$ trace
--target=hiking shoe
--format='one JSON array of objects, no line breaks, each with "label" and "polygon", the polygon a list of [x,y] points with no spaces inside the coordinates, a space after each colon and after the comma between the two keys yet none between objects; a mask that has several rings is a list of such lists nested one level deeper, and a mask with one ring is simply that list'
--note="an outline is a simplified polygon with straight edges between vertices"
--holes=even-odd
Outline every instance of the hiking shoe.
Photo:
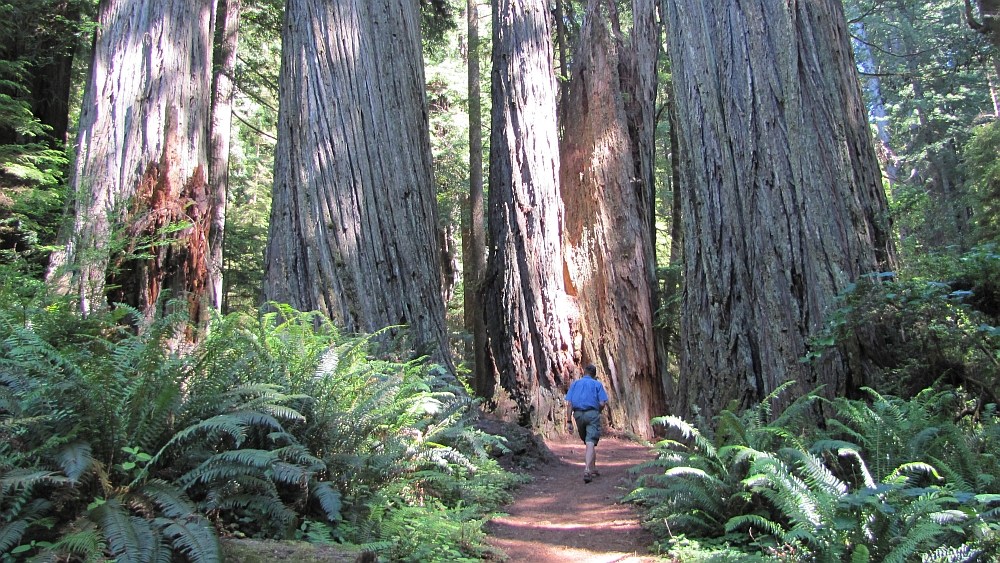
[{"label": "hiking shoe", "polygon": [[583,477],[584,483],[590,483],[592,480],[592,474],[589,472],[585,472]]},{"label": "hiking shoe", "polygon": [[600,476],[600,472],[597,470],[595,469],[590,472],[590,473],[592,477],[598,477]]}]

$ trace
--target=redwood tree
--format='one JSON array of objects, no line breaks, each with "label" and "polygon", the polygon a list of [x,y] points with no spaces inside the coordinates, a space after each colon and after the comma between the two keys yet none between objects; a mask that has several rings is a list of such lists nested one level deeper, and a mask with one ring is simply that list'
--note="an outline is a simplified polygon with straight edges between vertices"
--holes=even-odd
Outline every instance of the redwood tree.
[{"label": "redwood tree", "polygon": [[492,399],[497,384],[495,375],[488,365],[488,345],[483,306],[482,284],[486,269],[485,217],[484,202],[482,121],[479,20],[478,0],[467,0],[466,8],[468,37],[469,138],[469,195],[465,200],[462,212],[462,232],[464,311],[465,329],[472,337],[473,368],[472,372],[473,388],[477,396]]},{"label": "redwood tree", "polygon": [[430,353],[439,361],[449,362],[435,227],[437,216],[421,50],[419,3],[406,0],[367,1],[288,0],[285,13],[274,187],[266,264],[264,298],[306,310],[318,310],[349,331],[370,332],[405,323],[418,351]]},{"label": "redwood tree", "polygon": [[143,311],[147,318],[155,314],[154,306],[165,289],[174,297],[186,297],[194,321],[200,318],[207,289],[209,208],[206,183],[209,152],[214,2],[209,0],[107,0],[100,3],[92,64],[86,84],[80,119],[77,157],[70,180],[76,209],[73,233],[63,250],[54,253],[49,279],[78,297],[83,313],[103,306],[108,288],[111,302],[122,301]]},{"label": "redwood tree", "polygon": [[[623,91],[636,100],[638,80],[624,80],[618,69],[624,61],[635,60],[636,51],[615,42],[609,32],[606,11],[614,8],[604,0],[590,0],[574,61],[561,156],[561,192],[566,210],[564,237],[569,292],[577,297],[579,306],[582,362],[603,366],[599,373],[610,395],[609,423],[646,438],[652,438],[651,418],[665,413],[665,399],[653,327],[653,299],[655,254],[649,220],[653,210],[647,194],[652,192],[652,177],[636,173],[644,168],[640,152],[652,148],[652,130],[648,137],[648,145],[642,145],[637,135],[631,135]],[[656,35],[652,39],[653,63],[650,70],[655,71]],[[655,81],[648,99],[650,124]],[[630,77],[638,76],[634,65]]]},{"label": "redwood tree", "polygon": [[572,305],[565,292],[560,234],[563,210],[558,193],[559,158],[556,106],[557,91],[553,67],[552,25],[547,0],[496,0],[493,5],[492,129],[490,143],[489,200],[490,249],[488,271],[485,283],[487,326],[494,366],[501,386],[513,398],[520,423],[534,427],[550,427],[559,419],[564,387],[569,379],[574,359],[574,345],[571,334]]},{"label": "redwood tree", "polygon": [[743,407],[759,400],[785,381],[797,380],[800,393],[823,383],[827,394],[843,395],[864,382],[863,364],[868,348],[859,338],[811,363],[798,362],[807,353],[807,339],[820,329],[837,293],[863,275],[890,268],[894,258],[879,168],[862,99],[840,0],[742,2],[738,0],[666,0],[665,6],[680,143],[684,230],[685,289],[683,301],[680,415],[693,403],[708,408],[708,415],[727,407],[734,400]]},{"label": "redwood tree", "polygon": [[235,89],[232,74],[236,65],[239,25],[242,5],[240,0],[217,0],[217,20],[215,29],[214,71],[212,95],[212,128],[209,175],[211,215],[209,235],[209,275],[208,288],[210,300],[213,307],[221,310],[223,295],[222,269],[223,265],[223,237],[225,230],[225,217],[228,194],[233,101]]}]

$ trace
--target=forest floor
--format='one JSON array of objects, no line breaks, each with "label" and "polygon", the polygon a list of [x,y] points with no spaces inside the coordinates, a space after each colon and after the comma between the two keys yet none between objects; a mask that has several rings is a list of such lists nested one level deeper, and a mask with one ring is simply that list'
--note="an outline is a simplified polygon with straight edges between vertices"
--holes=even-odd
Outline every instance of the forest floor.
[{"label": "forest floor", "polygon": [[662,560],[648,555],[647,547],[653,543],[654,538],[640,527],[638,514],[632,506],[618,503],[620,499],[630,491],[634,478],[627,473],[627,469],[652,458],[649,448],[618,438],[602,438],[597,448],[597,467],[600,475],[587,485],[583,482],[584,444],[578,440],[563,437],[544,442],[554,455],[548,463],[539,463],[532,472],[534,481],[520,488],[513,503],[503,509],[508,514],[488,522],[489,543],[509,554],[508,563],[652,563]]}]

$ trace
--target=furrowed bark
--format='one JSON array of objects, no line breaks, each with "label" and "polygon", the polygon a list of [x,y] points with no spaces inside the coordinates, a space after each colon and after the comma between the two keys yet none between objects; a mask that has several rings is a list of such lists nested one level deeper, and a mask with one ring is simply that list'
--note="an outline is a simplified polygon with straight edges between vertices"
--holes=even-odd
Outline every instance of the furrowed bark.
[{"label": "furrowed bark", "polygon": [[490,245],[488,272],[484,283],[488,332],[494,365],[501,385],[515,402],[519,423],[535,428],[561,427],[564,387],[568,384],[574,361],[574,346],[570,324],[575,308],[565,293],[560,233],[563,210],[558,194],[559,157],[552,36],[548,3],[543,0],[497,0],[493,6],[492,120],[489,185]]},{"label": "furrowed bark", "polygon": [[[79,309],[85,313],[104,306],[107,276],[114,275],[111,297],[141,308],[148,321],[164,288],[172,289],[171,297],[186,297],[195,321],[201,318],[200,309],[207,290],[208,255],[200,249],[208,235],[208,222],[203,220],[210,123],[212,43],[215,3],[207,0],[167,0],[153,3],[134,0],[110,0],[100,3],[94,57],[84,95],[78,141],[79,150],[70,181],[75,200],[75,222],[72,236],[62,250],[53,254],[49,279],[59,289],[77,296]],[[154,242],[147,264],[140,265],[127,253]],[[126,270],[108,272],[111,257]],[[128,238],[149,236],[145,242]]]},{"label": "furrowed bark", "polygon": [[668,35],[678,116],[684,224],[685,283],[682,328],[681,415],[688,415],[693,404],[704,407],[708,416],[732,405],[750,407],[787,380],[796,380],[799,395],[823,383],[827,395],[844,396],[865,383],[864,361],[867,343],[857,339],[811,363],[798,362],[807,353],[807,340],[820,329],[836,294],[862,275],[893,268],[894,255],[879,169],[862,100],[842,6],[838,0],[793,1],[769,0],[758,2],[687,0],[667,2]]},{"label": "furrowed bark", "polygon": [[302,310],[319,310],[348,331],[374,332],[390,326],[409,325],[408,335],[418,354],[426,354],[451,369],[436,231],[437,211],[421,53],[419,4],[407,0],[326,2],[321,0],[288,0],[285,14],[275,175],[265,277],[264,299],[285,303]]},{"label": "furrowed bark", "polygon": [[622,93],[638,83],[624,84],[619,71],[623,49],[610,38],[603,0],[590,0],[569,88],[568,117],[562,149],[561,193],[566,209],[564,243],[568,290],[579,303],[582,362],[600,365],[599,376],[609,393],[608,421],[612,426],[649,439],[654,435],[649,420],[665,413],[665,398],[659,369],[653,325],[653,245],[649,228],[648,189],[636,174],[643,166],[635,160],[643,148],[634,127],[630,136],[629,118]]}]

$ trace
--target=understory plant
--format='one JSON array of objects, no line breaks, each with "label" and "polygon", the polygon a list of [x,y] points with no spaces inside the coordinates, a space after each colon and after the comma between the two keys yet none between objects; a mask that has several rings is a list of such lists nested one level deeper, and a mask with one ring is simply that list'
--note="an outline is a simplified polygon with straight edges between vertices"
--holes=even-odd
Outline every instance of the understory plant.
[{"label": "understory plant", "polygon": [[[224,340],[228,346],[207,346],[212,352],[201,360],[222,375],[215,379],[242,381],[252,372],[302,398],[293,404],[305,419],[290,425],[291,431],[324,463],[342,495],[341,519],[330,527],[312,526],[334,540],[361,544],[396,560],[427,561],[454,561],[456,552],[471,557],[487,551],[480,530],[484,515],[511,500],[511,489],[525,480],[501,469],[490,453],[506,450],[503,440],[473,428],[474,406],[467,390],[438,366],[375,359],[368,355],[368,337],[344,339],[324,317],[274,304],[275,310],[256,318],[245,315],[229,315],[218,324],[210,339]],[[404,521],[412,530],[392,524]],[[443,553],[433,555],[438,546]]]},{"label": "understory plant", "polygon": [[825,326],[813,340],[809,357],[819,357],[827,349],[860,337],[872,350],[867,355],[865,369],[872,374],[869,384],[881,392],[904,397],[912,397],[938,382],[962,388],[981,397],[980,405],[1000,402],[1000,291],[1000,255],[995,244],[985,244],[962,253],[952,250],[926,254],[899,274],[885,273],[866,275],[838,296]]},{"label": "understory plant", "polygon": [[674,555],[709,560],[749,560],[762,557],[801,561],[903,562],[914,561],[990,561],[1000,549],[1000,496],[996,495],[998,423],[994,404],[985,408],[976,423],[965,412],[953,391],[927,392],[910,402],[871,391],[867,402],[839,399],[829,404],[836,413],[822,425],[810,424],[806,406],[824,401],[814,394],[801,398],[771,422],[766,405],[775,395],[739,416],[728,410],[718,416],[713,427],[696,427],[674,416],[654,419],[680,435],[681,439],[659,442],[657,459],[636,469],[641,473],[656,469],[655,473],[640,476],[639,485],[626,499],[647,507],[647,523],[658,537],[657,547]]},{"label": "understory plant", "polygon": [[245,537],[364,543],[390,560],[448,561],[483,553],[481,519],[506,499],[517,479],[501,470],[487,453],[503,443],[471,428],[470,400],[451,376],[427,365],[379,360],[368,356],[368,338],[347,338],[318,317],[279,306],[259,316],[236,314],[214,320],[196,349],[180,355],[170,345],[186,326],[183,317],[163,318],[136,334],[122,321],[138,312],[123,308],[82,318],[62,300],[36,297],[0,311],[0,561],[219,561],[218,534]]}]

